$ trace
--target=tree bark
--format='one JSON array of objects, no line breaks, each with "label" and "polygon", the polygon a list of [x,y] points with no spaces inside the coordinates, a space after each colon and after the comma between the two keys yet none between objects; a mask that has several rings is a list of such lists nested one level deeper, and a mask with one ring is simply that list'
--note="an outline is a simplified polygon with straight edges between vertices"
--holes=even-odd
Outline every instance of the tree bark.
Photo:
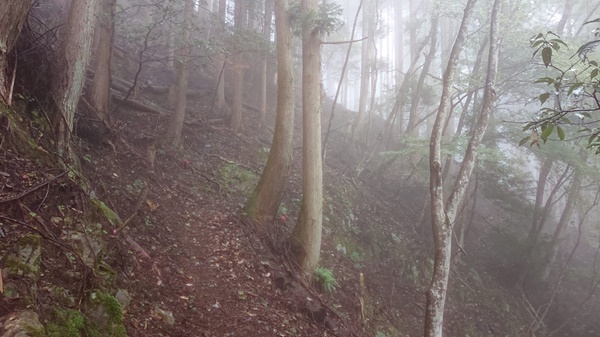
[{"label": "tree bark", "polygon": [[[267,57],[265,56],[262,60],[261,64],[260,81],[260,102],[259,119],[260,125],[264,125],[266,113],[267,108],[268,72],[268,66]],[[264,38],[268,41],[270,41],[273,9],[273,0],[265,0],[265,8],[264,12],[265,16],[263,31]]]},{"label": "tree bark", "polygon": [[292,159],[293,149],[294,107],[294,93],[293,63],[291,43],[292,39],[290,17],[288,0],[275,0],[276,37],[277,53],[277,113],[272,145],[267,162],[258,184],[246,206],[246,210],[249,216],[259,222],[261,229],[266,230],[265,226],[276,214],[282,199],[285,185]]},{"label": "tree bark", "polygon": [[406,133],[412,136],[417,136],[418,132],[416,127],[418,118],[419,105],[421,98],[421,92],[424,85],[425,79],[429,72],[429,69],[435,57],[438,41],[439,15],[435,12],[432,16],[430,35],[430,47],[426,57],[414,92],[411,98],[411,105],[408,124],[407,126]]},{"label": "tree bark", "polygon": [[91,53],[91,42],[93,38],[93,31],[98,0],[80,0],[71,2],[68,22],[65,28],[64,40],[61,52],[61,61],[60,68],[62,72],[59,79],[55,80],[56,85],[53,94],[57,112],[55,116],[57,126],[57,152],[59,156],[71,157],[70,137],[72,133],[75,113],[85,83],[87,66]]},{"label": "tree bark", "polygon": [[7,65],[8,55],[13,49],[25,22],[31,5],[31,1],[19,0],[3,0],[3,5],[0,6],[0,97],[8,101],[8,89],[5,69]]},{"label": "tree bark", "polygon": [[362,7],[363,14],[362,27],[362,38],[367,38],[362,41],[361,52],[361,66],[360,87],[358,111],[351,128],[350,141],[354,141],[357,133],[363,126],[367,110],[371,79],[372,60],[373,56],[372,50],[373,40],[373,26],[374,16],[372,12],[374,7],[373,3],[367,1]]},{"label": "tree bark", "polygon": [[178,57],[176,58],[177,80],[175,90],[175,106],[173,116],[171,120],[167,136],[168,140],[173,147],[181,147],[181,134],[186,111],[187,101],[188,72],[190,52],[191,23],[193,16],[194,0],[184,0],[184,21],[181,33],[182,39],[179,48]]},{"label": "tree bark", "polygon": [[[299,219],[290,238],[292,249],[296,256],[297,262],[302,271],[308,276],[312,275],[319,261],[321,241],[323,196],[322,175],[321,140],[321,113],[320,109],[321,87],[321,62],[319,30],[315,27],[304,27],[302,41],[302,57],[303,63],[302,70],[303,136],[303,196]],[[318,11],[318,0],[301,0],[301,10],[314,13]]]},{"label": "tree bark", "polygon": [[[233,132],[239,132],[242,127],[243,106],[244,72],[244,61],[242,55],[242,51],[239,47],[235,49],[233,58],[234,62],[233,69],[233,84],[232,82],[233,91],[230,127]],[[237,43],[241,43],[241,38],[240,31],[244,28],[246,21],[245,19],[247,15],[244,0],[235,0],[235,12],[234,25]]]},{"label": "tree bark", "polygon": [[100,118],[105,124],[109,123],[108,118],[110,97],[112,53],[113,47],[114,18],[116,7],[116,0],[100,0],[98,19],[98,23],[96,27],[96,33],[97,35],[95,51],[95,59],[94,74],[89,95],[90,104],[95,108]]},{"label": "tree bark", "polygon": [[[216,102],[215,103],[217,110],[221,113],[226,110],[225,91],[225,78],[224,74],[225,64],[227,57],[223,52],[218,57],[215,67],[215,91],[216,89],[215,98]],[[219,30],[219,34],[223,39],[225,35],[225,30],[226,10],[227,4],[226,0],[218,0],[218,17],[220,21],[221,26]]]},{"label": "tree bark", "polygon": [[469,0],[465,7],[462,21],[445,70],[439,108],[433,128],[430,143],[430,183],[432,226],[435,246],[434,269],[430,286],[427,292],[427,302],[424,331],[426,337],[441,337],[443,332],[443,325],[444,309],[450,269],[451,255],[451,242],[453,227],[457,212],[466,191],[476,158],[476,152],[487,126],[495,98],[494,91],[498,49],[497,33],[498,29],[498,16],[500,0],[495,0],[493,5],[490,37],[491,41],[485,92],[486,98],[476,130],[469,142],[460,170],[445,208],[444,202],[442,169],[441,164],[441,141],[444,123],[448,115],[451,104],[452,93],[451,93],[459,57],[464,47],[467,36],[467,26],[474,9],[476,0]]},{"label": "tree bark", "polygon": [[575,207],[581,187],[582,177],[581,171],[577,170],[574,175],[573,180],[570,186],[566,204],[556,228],[551,241],[549,250],[546,255],[543,267],[539,276],[540,281],[544,282],[547,281],[555,261],[563,239]]}]

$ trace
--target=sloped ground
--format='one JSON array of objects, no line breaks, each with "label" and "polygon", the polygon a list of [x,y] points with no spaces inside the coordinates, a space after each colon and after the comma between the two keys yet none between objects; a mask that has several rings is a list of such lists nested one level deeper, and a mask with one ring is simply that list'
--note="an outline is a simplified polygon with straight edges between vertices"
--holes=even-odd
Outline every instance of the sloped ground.
[{"label": "sloped ground", "polygon": [[[209,98],[205,98],[190,107],[196,117],[185,129],[185,149],[178,151],[157,149],[153,168],[148,160],[149,138],[156,137],[163,117],[134,111],[122,111],[118,116],[127,145],[118,142],[114,148],[91,136],[77,142],[83,170],[92,185],[93,193],[124,219],[135,215],[121,234],[104,221],[102,238],[108,242],[106,261],[117,273],[117,287],[130,291],[131,303],[126,308],[125,323],[129,336],[421,336],[425,306],[425,292],[430,278],[432,249],[429,234],[423,236],[414,230],[424,195],[421,187],[382,182],[367,176],[355,177],[341,137],[333,136],[325,168],[324,234],[321,265],[332,270],[337,282],[335,291],[328,293],[315,284],[303,284],[295,278],[292,262],[281,244],[294,225],[301,195],[300,156],[296,155],[286,191],[284,206],[287,219],[277,218],[276,231],[268,237],[257,235],[241,211],[246,195],[251,191],[266,159],[270,131],[258,129],[252,111],[245,111],[245,134],[235,136],[225,127],[198,118],[206,108]],[[56,296],[48,290],[58,283],[73,291],[70,301],[59,303],[64,307],[81,309],[81,301],[97,281],[93,274],[71,272],[81,263],[64,258],[60,245],[65,225],[56,219],[77,218],[89,210],[85,193],[74,183],[77,179],[39,159],[22,157],[12,151],[0,152],[1,215],[12,220],[0,219],[5,235],[0,245],[5,253],[25,233],[38,232],[46,235],[40,277],[34,282],[13,278],[6,280],[24,289],[40,289],[33,301],[3,297],[0,308],[1,316],[34,305],[47,319]],[[520,297],[498,281],[499,275],[490,259],[487,238],[489,228],[480,222],[471,236],[481,238],[468,242],[468,256],[452,268],[444,329],[448,336],[520,336],[531,321]],[[148,194],[138,209],[134,205],[145,185]],[[296,130],[296,145],[299,152],[300,130]],[[70,214],[64,214],[60,206],[68,206]]]}]

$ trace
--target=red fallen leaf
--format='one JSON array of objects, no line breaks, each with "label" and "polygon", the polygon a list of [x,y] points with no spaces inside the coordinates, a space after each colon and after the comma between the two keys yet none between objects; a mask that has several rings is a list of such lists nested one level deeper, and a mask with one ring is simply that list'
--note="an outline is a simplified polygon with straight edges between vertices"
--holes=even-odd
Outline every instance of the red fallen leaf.
[{"label": "red fallen leaf", "polygon": [[28,180],[29,178],[30,177],[26,174],[24,174],[21,176],[23,180]]},{"label": "red fallen leaf", "polygon": [[281,220],[284,222],[286,222],[287,218],[285,215],[281,215]]}]

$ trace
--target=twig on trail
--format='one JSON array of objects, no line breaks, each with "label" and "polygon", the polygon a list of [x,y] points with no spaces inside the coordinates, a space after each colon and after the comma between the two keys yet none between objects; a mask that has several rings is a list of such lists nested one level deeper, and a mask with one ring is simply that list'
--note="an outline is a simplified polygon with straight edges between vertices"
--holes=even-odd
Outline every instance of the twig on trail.
[{"label": "twig on trail", "polygon": [[146,198],[148,191],[148,187],[146,183],[139,193],[133,208],[133,210],[129,217],[124,221],[120,224],[116,231],[116,233],[121,233],[124,229],[132,220],[137,214],[142,205]]},{"label": "twig on trail", "polygon": [[214,154],[207,154],[207,156],[217,158],[229,164],[239,166],[249,171],[260,174],[258,173],[261,173],[256,171],[258,170],[254,168],[243,164],[242,163],[238,163],[234,161],[232,161],[222,157],[222,156]]},{"label": "twig on trail", "polygon": [[0,204],[6,203],[18,200],[42,188],[47,185],[51,184],[51,183],[65,175],[67,172],[66,170],[53,178],[34,187],[16,196],[9,198],[1,200],[0,199]]}]

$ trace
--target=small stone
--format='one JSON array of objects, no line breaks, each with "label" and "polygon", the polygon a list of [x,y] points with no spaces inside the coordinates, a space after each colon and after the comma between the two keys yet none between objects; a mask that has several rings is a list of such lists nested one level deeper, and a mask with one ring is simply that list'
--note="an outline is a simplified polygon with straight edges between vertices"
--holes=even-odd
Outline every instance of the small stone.
[{"label": "small stone", "polygon": [[0,337],[31,337],[40,333],[44,331],[44,326],[40,323],[38,314],[35,312],[30,310],[26,310],[19,313],[13,315],[5,320],[5,324],[3,332]]},{"label": "small stone", "polygon": [[174,325],[175,323],[175,319],[172,312],[164,310],[156,306],[154,309],[155,313],[163,319],[166,323],[170,325]]},{"label": "small stone", "polygon": [[125,310],[127,306],[131,303],[132,299],[130,294],[129,294],[127,290],[123,289],[119,289],[115,295],[115,297],[120,304],[122,309]]}]

